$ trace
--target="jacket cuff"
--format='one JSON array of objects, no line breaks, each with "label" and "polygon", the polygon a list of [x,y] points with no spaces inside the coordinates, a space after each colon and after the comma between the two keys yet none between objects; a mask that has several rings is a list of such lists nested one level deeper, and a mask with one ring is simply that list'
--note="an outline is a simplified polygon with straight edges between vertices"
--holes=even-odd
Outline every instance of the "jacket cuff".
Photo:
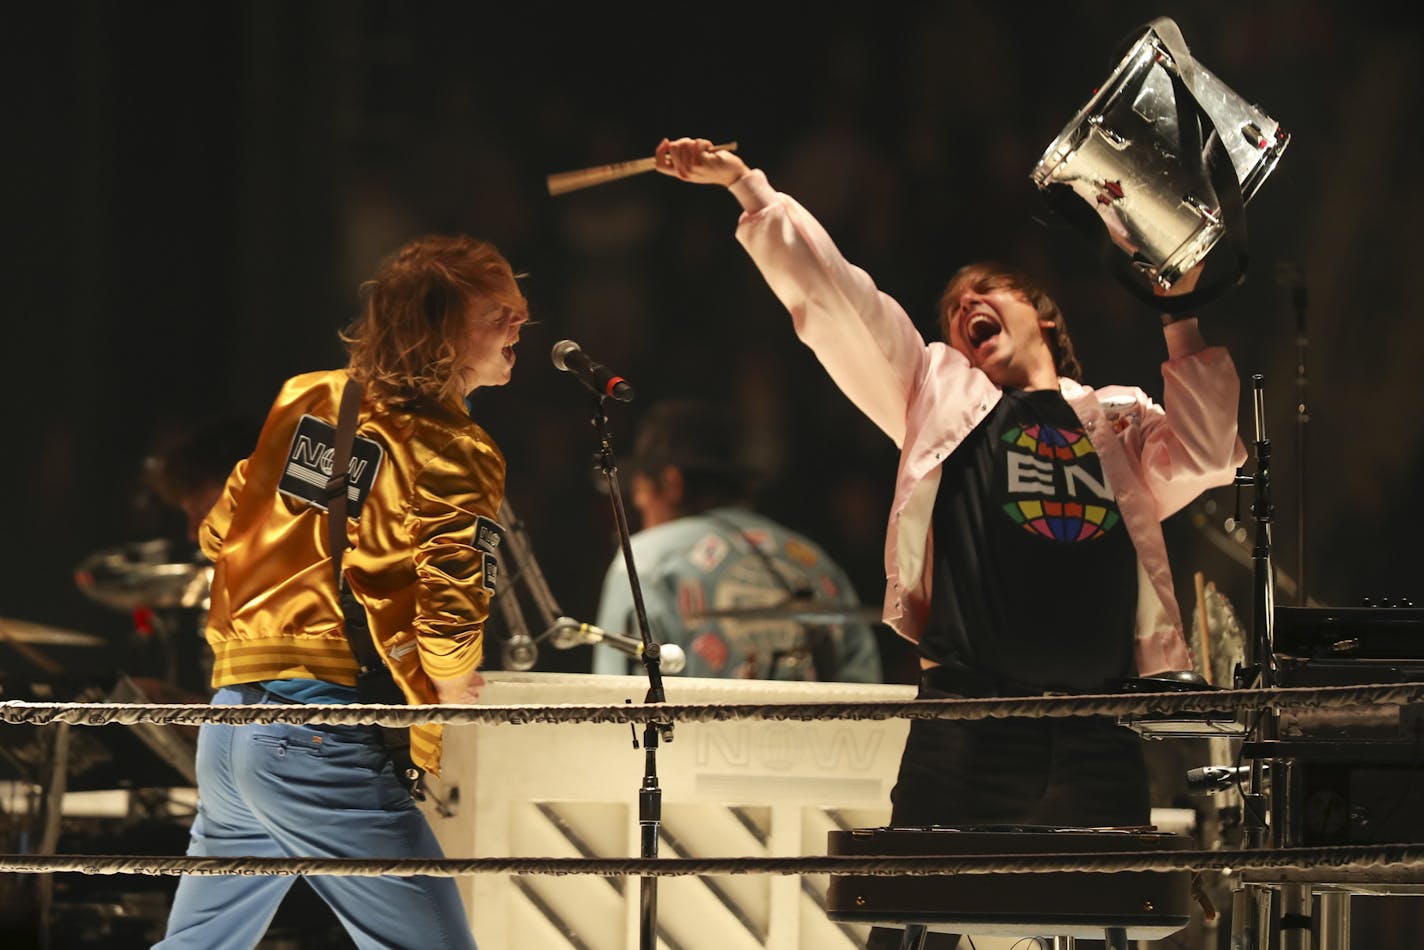
[{"label": "jacket cuff", "polygon": [[757,213],[773,203],[776,193],[769,183],[764,172],[758,168],[750,171],[728,187],[746,213]]},{"label": "jacket cuff", "polygon": [[1197,317],[1188,317],[1168,323],[1163,329],[1167,345],[1169,360],[1198,352],[1206,347],[1206,343],[1201,334]]}]

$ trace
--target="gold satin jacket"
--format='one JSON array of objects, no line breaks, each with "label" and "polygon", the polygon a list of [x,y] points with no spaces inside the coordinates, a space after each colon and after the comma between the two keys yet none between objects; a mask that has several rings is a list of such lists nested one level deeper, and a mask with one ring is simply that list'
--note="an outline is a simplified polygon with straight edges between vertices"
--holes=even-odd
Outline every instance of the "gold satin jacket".
[{"label": "gold satin jacket", "polygon": [[[437,703],[430,677],[446,679],[470,673],[482,660],[482,635],[497,577],[495,551],[504,531],[496,520],[504,488],[505,459],[490,438],[456,403],[411,411],[376,402],[368,390],[361,405],[348,480],[348,549],[342,565],[351,589],[366,611],[375,643],[410,704]],[[199,544],[215,565],[206,635],[214,651],[213,687],[273,679],[312,678],[353,686],[358,668],[344,635],[343,617],[335,587],[322,493],[332,465],[335,420],[347,374],[342,370],[299,375],[285,382],[267,418],[253,454],[233,468],[223,495],[202,524]],[[421,724],[410,729],[414,763],[438,775],[441,725]]]}]

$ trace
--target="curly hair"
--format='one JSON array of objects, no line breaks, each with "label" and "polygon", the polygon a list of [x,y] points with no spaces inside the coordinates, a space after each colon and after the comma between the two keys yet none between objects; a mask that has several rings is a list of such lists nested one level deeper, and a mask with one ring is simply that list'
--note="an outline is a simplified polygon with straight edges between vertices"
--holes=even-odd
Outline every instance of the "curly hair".
[{"label": "curly hair", "polygon": [[1059,376],[1081,381],[1082,368],[1075,354],[1064,316],[1057,304],[1041,286],[1020,270],[992,261],[980,261],[963,266],[952,275],[939,300],[939,320],[944,339],[948,342],[950,334],[950,318],[961,295],[967,290],[983,293],[1004,289],[1018,293],[1033,307],[1042,321],[1050,321],[1052,325],[1043,329],[1044,338],[1053,358],[1056,372]]},{"label": "curly hair", "polygon": [[426,235],[407,243],[384,261],[374,277],[360,287],[364,303],[361,314],[339,335],[350,351],[349,373],[395,405],[463,399],[457,368],[471,321],[485,304],[526,313],[527,303],[510,264],[492,244],[464,235]]}]

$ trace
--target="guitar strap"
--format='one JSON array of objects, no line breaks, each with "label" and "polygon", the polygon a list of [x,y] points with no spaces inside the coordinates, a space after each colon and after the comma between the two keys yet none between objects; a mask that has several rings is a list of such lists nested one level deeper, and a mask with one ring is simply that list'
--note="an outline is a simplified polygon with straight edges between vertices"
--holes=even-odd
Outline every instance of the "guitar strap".
[{"label": "guitar strap", "polygon": [[[342,569],[343,556],[348,545],[346,531],[349,494],[349,471],[359,408],[364,386],[349,378],[343,390],[337,422],[331,478],[327,482],[329,543],[336,588],[343,612],[346,640],[358,664],[357,695],[361,703],[407,705],[407,700],[374,645],[366,613],[350,589]],[[409,728],[381,726],[382,736],[398,777],[417,801],[424,801],[423,771],[412,762]]]}]

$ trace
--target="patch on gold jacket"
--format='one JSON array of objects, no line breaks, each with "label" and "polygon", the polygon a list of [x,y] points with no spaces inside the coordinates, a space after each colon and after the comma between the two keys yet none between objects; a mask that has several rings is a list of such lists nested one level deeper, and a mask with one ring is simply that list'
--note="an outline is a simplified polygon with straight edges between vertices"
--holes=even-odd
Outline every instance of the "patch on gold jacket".
[{"label": "patch on gold jacket", "polygon": [[[290,445],[283,474],[278,484],[278,492],[325,511],[328,507],[328,483],[331,477],[335,451],[335,426],[309,414],[302,416]],[[359,521],[361,508],[374,483],[383,455],[382,447],[373,440],[358,436],[354,439],[346,483],[350,517]]]},{"label": "patch on gold jacket", "polygon": [[482,587],[491,594],[497,593],[500,564],[497,557],[498,549],[505,533],[505,528],[497,522],[482,515],[477,518],[472,545],[481,552],[482,562]]}]

